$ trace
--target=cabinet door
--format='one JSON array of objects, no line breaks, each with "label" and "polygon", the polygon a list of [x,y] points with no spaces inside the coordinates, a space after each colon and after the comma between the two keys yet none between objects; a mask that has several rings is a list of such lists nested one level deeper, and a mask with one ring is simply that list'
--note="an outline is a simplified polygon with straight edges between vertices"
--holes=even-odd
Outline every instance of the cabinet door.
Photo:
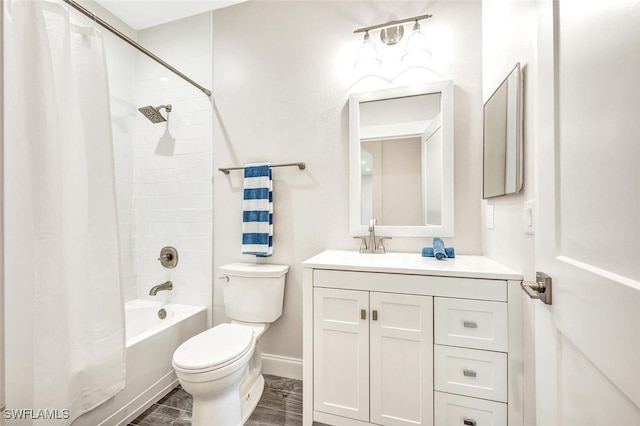
[{"label": "cabinet door", "polygon": [[364,421],[369,421],[369,326],[368,315],[369,293],[364,291],[343,290],[322,288],[314,288],[314,410]]},{"label": "cabinet door", "polygon": [[370,344],[371,380],[371,422],[383,425],[432,425],[433,421],[433,312],[432,297],[411,295],[384,293],[370,293],[370,326],[371,340]]}]

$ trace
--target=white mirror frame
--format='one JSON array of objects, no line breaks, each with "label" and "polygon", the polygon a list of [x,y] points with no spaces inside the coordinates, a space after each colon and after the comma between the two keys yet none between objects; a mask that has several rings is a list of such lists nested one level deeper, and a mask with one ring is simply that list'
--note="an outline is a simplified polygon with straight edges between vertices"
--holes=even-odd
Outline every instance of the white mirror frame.
[{"label": "white mirror frame", "polygon": [[447,80],[438,82],[350,94],[349,101],[350,202],[350,233],[354,236],[361,236],[368,235],[368,226],[361,224],[361,158],[360,125],[360,103],[365,102],[441,92],[441,106],[443,153],[443,180],[442,221],[441,225],[405,226],[377,225],[376,230],[378,235],[397,237],[454,237],[454,119],[453,96],[453,80]]}]

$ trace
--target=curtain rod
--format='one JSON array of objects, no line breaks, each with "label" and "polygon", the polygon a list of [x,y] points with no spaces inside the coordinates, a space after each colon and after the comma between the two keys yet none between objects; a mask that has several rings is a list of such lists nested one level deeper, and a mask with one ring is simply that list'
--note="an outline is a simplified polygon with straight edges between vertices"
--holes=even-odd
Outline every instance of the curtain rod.
[{"label": "curtain rod", "polygon": [[62,0],[66,3],[89,18],[132,46],[166,68],[174,73],[200,90],[208,96],[211,96],[212,92],[199,84],[166,62],[129,37],[92,12],[80,5],[75,0]]}]

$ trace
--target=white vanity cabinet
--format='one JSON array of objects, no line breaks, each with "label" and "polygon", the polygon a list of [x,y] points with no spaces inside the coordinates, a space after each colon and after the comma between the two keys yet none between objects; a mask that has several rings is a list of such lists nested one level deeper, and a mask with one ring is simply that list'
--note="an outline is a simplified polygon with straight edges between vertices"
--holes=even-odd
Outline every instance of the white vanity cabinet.
[{"label": "white vanity cabinet", "polygon": [[466,426],[521,426],[523,419],[521,313],[520,275],[484,257],[467,256],[441,261],[412,254],[391,253],[380,255],[340,251],[326,251],[304,262],[303,293],[303,387],[303,425],[318,423],[339,426],[387,425]]},{"label": "white vanity cabinet", "polygon": [[313,392],[315,409],[320,412],[378,424],[399,425],[431,425],[433,397],[432,380],[433,345],[432,300],[431,296],[421,296],[315,287],[314,292],[314,385]]}]

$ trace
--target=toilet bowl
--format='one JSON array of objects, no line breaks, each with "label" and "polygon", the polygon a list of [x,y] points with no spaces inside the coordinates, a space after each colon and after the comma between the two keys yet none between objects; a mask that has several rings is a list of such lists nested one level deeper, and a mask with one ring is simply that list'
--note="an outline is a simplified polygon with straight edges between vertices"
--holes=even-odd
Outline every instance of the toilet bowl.
[{"label": "toilet bowl", "polygon": [[176,351],[173,358],[173,367],[183,388],[194,397],[193,425],[239,425],[243,423],[239,392],[242,380],[246,375],[250,359],[254,353],[256,340],[250,327],[233,324],[221,324],[195,336],[183,343]]},{"label": "toilet bowl", "polygon": [[[224,266],[221,270],[227,280],[223,288],[227,313],[232,319],[231,323],[220,324],[189,339],[176,349],[172,363],[179,381],[184,389],[193,396],[192,422],[193,426],[231,426],[244,424],[256,407],[264,388],[264,380],[261,373],[262,364],[259,340],[270,324],[281,315],[284,290],[284,281],[288,266],[280,265],[262,265],[238,263]],[[265,292],[269,292],[269,297],[265,298]]]}]

